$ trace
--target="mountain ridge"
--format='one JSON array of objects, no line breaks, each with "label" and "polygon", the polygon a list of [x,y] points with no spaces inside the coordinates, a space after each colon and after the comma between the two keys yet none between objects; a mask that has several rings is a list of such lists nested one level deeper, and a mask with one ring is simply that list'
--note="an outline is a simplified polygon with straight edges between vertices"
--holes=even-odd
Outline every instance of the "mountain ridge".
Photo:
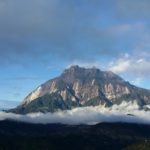
[{"label": "mountain ridge", "polygon": [[145,105],[150,104],[150,91],[145,89],[136,87],[123,79],[121,77],[110,71],[102,71],[94,67],[92,68],[84,68],[76,65],[66,69],[65,69],[63,73],[59,76],[55,78],[48,81],[41,85],[27,96],[21,104],[16,108],[11,110],[12,112],[19,113],[42,112],[54,112],[60,110],[71,109],[75,107],[91,106],[104,105],[107,107],[111,106],[114,104],[119,104],[123,101],[135,101],[135,99],[141,108]]}]

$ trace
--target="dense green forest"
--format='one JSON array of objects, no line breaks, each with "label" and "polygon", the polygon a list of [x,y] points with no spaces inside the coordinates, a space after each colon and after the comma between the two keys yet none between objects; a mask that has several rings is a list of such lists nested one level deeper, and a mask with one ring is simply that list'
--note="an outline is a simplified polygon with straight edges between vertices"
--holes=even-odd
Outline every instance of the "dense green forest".
[{"label": "dense green forest", "polygon": [[150,126],[148,125],[133,124],[123,123],[103,123],[91,126],[87,125],[73,125],[51,124],[32,124],[10,121],[0,121],[0,150],[59,150],[63,149],[68,150],[122,150],[150,150]]}]

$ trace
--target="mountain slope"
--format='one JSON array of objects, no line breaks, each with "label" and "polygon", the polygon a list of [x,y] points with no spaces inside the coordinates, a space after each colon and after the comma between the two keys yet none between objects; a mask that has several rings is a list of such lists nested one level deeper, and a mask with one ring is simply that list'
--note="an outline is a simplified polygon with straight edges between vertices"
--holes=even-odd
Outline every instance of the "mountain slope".
[{"label": "mountain slope", "polygon": [[150,91],[145,89],[139,88],[127,82],[117,75],[110,71],[102,71],[96,68],[82,68],[78,66],[73,66],[64,71],[59,77],[52,79],[41,85],[35,90],[28,95],[24,100],[23,103],[16,108],[9,111],[17,113],[43,112],[54,112],[58,110],[72,109],[73,107],[88,106],[92,106],[101,105],[110,106],[114,104],[119,104],[123,101],[136,101],[141,107],[145,105],[150,104]]}]

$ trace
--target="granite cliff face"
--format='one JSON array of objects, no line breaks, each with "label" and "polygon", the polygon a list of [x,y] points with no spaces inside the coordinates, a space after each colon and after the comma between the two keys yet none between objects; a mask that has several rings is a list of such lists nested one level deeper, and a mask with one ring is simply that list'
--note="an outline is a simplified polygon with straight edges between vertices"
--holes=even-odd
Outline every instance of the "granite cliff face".
[{"label": "granite cliff face", "polygon": [[58,110],[72,109],[72,108],[76,107],[89,106],[104,105],[108,107],[114,104],[118,104],[124,101],[137,101],[137,102],[141,108],[145,105],[150,104],[150,91],[145,89],[139,88],[127,82],[117,75],[110,71],[102,71],[96,68],[92,68],[88,69],[86,68],[82,68],[78,66],[73,66],[67,69],[58,77],[48,81],[40,86],[25,98],[21,105],[16,108],[11,110],[13,112],[18,113],[43,112],[54,112]]}]

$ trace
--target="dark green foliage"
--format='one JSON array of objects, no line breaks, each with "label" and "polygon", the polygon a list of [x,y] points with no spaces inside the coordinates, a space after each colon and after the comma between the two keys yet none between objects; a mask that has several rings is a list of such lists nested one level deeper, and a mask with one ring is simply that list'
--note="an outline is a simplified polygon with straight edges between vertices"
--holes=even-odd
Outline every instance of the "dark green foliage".
[{"label": "dark green foliage", "polygon": [[95,97],[95,98],[88,100],[90,101],[85,102],[84,106],[95,106],[100,104],[100,98],[99,97]]},{"label": "dark green foliage", "polygon": [[127,150],[148,150],[150,144],[149,139],[150,141],[150,126],[148,125],[129,124],[125,123],[103,123],[92,126],[84,125],[78,125],[74,126],[72,125],[50,124],[43,125],[41,124],[30,124],[18,122],[8,121],[0,121],[0,150],[63,150],[61,149],[70,150]]},{"label": "dark green foliage", "polygon": [[105,104],[107,106],[111,106],[111,103],[104,97],[96,97],[92,99],[91,99],[86,102],[85,103],[83,106],[97,106],[101,104],[104,105]]},{"label": "dark green foliage", "polygon": [[150,139],[144,141],[143,139],[143,142],[138,143],[131,145],[124,149],[122,150],[150,150]]},{"label": "dark green foliage", "polygon": [[125,94],[121,96],[121,97],[117,99],[113,99],[112,101],[114,101],[114,104],[118,104],[118,105],[122,103],[122,101],[131,102],[135,101],[136,99],[137,105],[138,103],[140,107],[141,105],[141,107],[145,105],[145,103],[142,97],[142,95],[135,93],[131,93],[133,94]]},{"label": "dark green foliage", "polygon": [[96,98],[91,99],[86,102],[85,103],[83,106],[93,106],[104,105],[104,103],[106,107],[112,106],[112,104],[105,96],[102,92],[99,92],[99,96],[95,97]]}]

